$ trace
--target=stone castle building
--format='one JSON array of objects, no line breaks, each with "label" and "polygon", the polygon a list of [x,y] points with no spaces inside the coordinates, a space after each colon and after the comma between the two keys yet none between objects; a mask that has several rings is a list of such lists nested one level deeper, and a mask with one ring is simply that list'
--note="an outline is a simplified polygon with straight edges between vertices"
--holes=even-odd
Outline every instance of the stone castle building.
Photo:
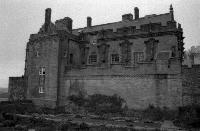
[{"label": "stone castle building", "polygon": [[175,21],[173,8],[171,5],[168,13],[158,15],[154,14],[143,17],[139,17],[139,9],[134,7],[134,14],[124,14],[121,21],[93,26],[91,17],[87,17],[87,27],[76,29],[72,28],[73,20],[69,16],[51,23],[51,8],[45,9],[45,22],[37,34],[31,34],[26,49],[25,71],[24,75],[26,99],[31,99],[36,105],[53,107],[66,105],[68,102],[67,97],[71,95],[76,95],[82,92],[84,95],[99,94],[112,95],[117,94],[122,97],[130,108],[142,109],[152,105],[162,107],[167,107],[174,109],[182,105],[182,83],[181,66],[184,48],[183,37],[183,32],[180,24]]}]

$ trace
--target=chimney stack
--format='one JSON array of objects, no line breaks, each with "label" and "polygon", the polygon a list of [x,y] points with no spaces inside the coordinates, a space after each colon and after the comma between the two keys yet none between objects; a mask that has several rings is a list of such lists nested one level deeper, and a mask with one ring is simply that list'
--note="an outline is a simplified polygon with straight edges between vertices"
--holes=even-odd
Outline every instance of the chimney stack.
[{"label": "chimney stack", "polygon": [[170,8],[171,20],[174,21],[174,12],[172,4],[171,3]]},{"label": "chimney stack", "polygon": [[51,22],[51,8],[47,8],[45,11],[45,33],[47,31],[49,26]]},{"label": "chimney stack", "polygon": [[92,18],[91,17],[87,17],[87,27],[91,27],[92,25]]},{"label": "chimney stack", "polygon": [[135,20],[139,19],[139,11],[138,7],[136,7],[134,8]]},{"label": "chimney stack", "polygon": [[72,24],[73,20],[69,17],[65,17],[64,19],[66,20],[66,25],[70,33],[71,31],[72,33]]}]

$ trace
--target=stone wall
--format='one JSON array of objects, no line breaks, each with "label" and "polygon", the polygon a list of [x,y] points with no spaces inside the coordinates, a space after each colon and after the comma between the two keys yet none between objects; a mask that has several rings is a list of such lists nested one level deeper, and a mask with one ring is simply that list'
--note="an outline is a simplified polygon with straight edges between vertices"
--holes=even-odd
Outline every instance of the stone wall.
[{"label": "stone wall", "polygon": [[[28,44],[27,44],[26,65],[25,75],[28,77],[27,84],[28,88],[27,93],[27,99],[35,100],[35,104],[42,105],[48,105],[48,104],[52,107],[56,107],[57,94],[57,90],[58,76],[57,78],[58,72],[58,67],[59,47],[59,40],[57,36],[55,35],[50,36],[42,35],[36,35],[35,38],[31,38]],[[41,75],[40,72],[43,67],[44,69],[44,74]]]},{"label": "stone wall", "polygon": [[128,76],[130,77],[124,76],[101,76],[85,77],[79,78],[81,77],[66,77],[64,87],[62,91],[62,101],[63,105],[67,100],[67,96],[76,94],[81,92],[86,95],[99,94],[111,95],[116,94],[120,95],[126,102],[129,108],[142,109],[146,108],[150,105],[158,106],[159,107],[169,107],[170,109],[174,109],[180,106],[181,106],[181,81],[180,76],[172,75],[145,75],[137,74],[139,75]]},{"label": "stone wall", "polygon": [[[55,25],[50,23],[48,30],[43,31],[44,27],[41,28],[38,34],[32,34],[27,45],[26,54],[25,75],[27,78],[27,84],[28,88],[27,93],[27,98],[33,100],[38,105],[43,105],[53,107],[57,104],[62,105],[67,104],[67,97],[72,94],[76,94],[79,92],[83,92],[86,94],[93,94],[98,93],[110,95],[115,93],[120,95],[126,100],[129,107],[134,108],[144,108],[151,104],[162,107],[166,106],[170,108],[175,108],[181,105],[181,89],[182,83],[180,75],[181,73],[181,53],[183,45],[182,40],[182,30],[180,24],[178,28],[176,27],[176,23],[172,18],[172,12],[166,14],[145,16],[146,17],[135,20],[123,21],[93,26],[86,28],[72,30],[72,22],[71,18],[66,18],[56,21]],[[112,58],[113,54],[117,54],[116,63],[112,63]],[[40,75],[41,68],[45,68],[45,73]],[[92,59],[91,54],[95,54]],[[93,63],[89,60],[93,59]],[[41,91],[41,86],[43,90]]]},{"label": "stone wall", "polygon": [[[76,42],[69,42],[70,48],[68,46],[70,53],[76,53],[74,60],[75,60],[73,64],[67,64],[66,59],[62,59],[62,77],[60,77],[60,92],[59,97],[60,105],[64,105],[67,104],[67,97],[70,95],[77,94],[81,92],[88,95],[101,93],[100,94],[110,95],[117,94],[126,100],[127,104],[130,108],[143,109],[149,106],[150,104],[161,107],[168,107],[171,109],[175,109],[182,105],[182,89],[181,66],[177,48],[175,52],[175,57],[171,57],[172,47],[175,46],[177,47],[177,37],[174,35],[163,35],[165,36],[160,36],[148,38],[140,38],[124,40],[102,41],[96,44],[92,44],[90,43],[86,45],[88,48],[88,55],[84,65],[81,65],[81,61],[82,57],[78,46]],[[155,49],[153,60],[146,61],[146,43],[148,44],[149,40],[155,40],[157,45]],[[134,61],[134,52],[144,52],[144,61],[136,63]],[[117,64],[112,64],[111,59],[111,53],[117,53],[120,57],[120,62]],[[97,55],[97,63],[91,65],[88,61],[90,54],[95,52]],[[129,48],[129,54],[123,54],[122,48]],[[104,54],[105,54],[107,60],[103,63]],[[128,55],[129,62],[125,64],[126,60]],[[128,42],[128,46],[122,46]],[[101,49],[104,49],[104,53],[102,53]],[[105,49],[102,45],[105,45]]]},{"label": "stone wall", "polygon": [[199,82],[200,76],[200,65],[192,65],[192,67],[184,66],[182,66],[183,82],[183,104],[184,106],[189,105],[193,105],[195,104],[200,105],[200,80]]},{"label": "stone wall", "polygon": [[25,77],[23,76],[21,77],[9,77],[9,84],[8,88],[9,98],[8,97],[9,101],[11,101],[24,100],[26,97],[26,90],[25,81]]}]

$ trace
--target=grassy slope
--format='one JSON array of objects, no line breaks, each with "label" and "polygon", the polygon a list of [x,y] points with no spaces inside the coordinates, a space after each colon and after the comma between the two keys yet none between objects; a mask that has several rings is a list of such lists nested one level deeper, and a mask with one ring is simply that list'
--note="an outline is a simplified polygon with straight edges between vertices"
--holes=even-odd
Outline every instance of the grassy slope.
[{"label": "grassy slope", "polygon": [[8,89],[6,88],[0,88],[0,98],[7,98],[8,96]]}]

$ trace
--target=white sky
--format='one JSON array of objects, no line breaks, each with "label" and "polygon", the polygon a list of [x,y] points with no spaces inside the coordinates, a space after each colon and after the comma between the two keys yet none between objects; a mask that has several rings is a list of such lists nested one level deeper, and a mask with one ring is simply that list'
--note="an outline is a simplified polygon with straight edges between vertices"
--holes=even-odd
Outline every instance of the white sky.
[{"label": "white sky", "polygon": [[128,13],[134,13],[134,7],[139,7],[141,17],[146,15],[153,14],[160,14],[169,12],[169,8],[170,4],[173,4],[175,16],[176,21],[182,24],[183,29],[185,38],[184,42],[187,49],[193,45],[200,45],[200,0],[0,0],[0,87],[8,87],[8,76],[21,76],[24,71],[25,49],[30,34],[37,33],[40,27],[44,21],[44,12],[46,8],[52,8],[52,21],[63,18],[67,16],[73,18],[73,28],[83,27],[86,26],[86,17],[91,16],[93,25],[106,23],[111,22],[120,21],[123,14]]}]

